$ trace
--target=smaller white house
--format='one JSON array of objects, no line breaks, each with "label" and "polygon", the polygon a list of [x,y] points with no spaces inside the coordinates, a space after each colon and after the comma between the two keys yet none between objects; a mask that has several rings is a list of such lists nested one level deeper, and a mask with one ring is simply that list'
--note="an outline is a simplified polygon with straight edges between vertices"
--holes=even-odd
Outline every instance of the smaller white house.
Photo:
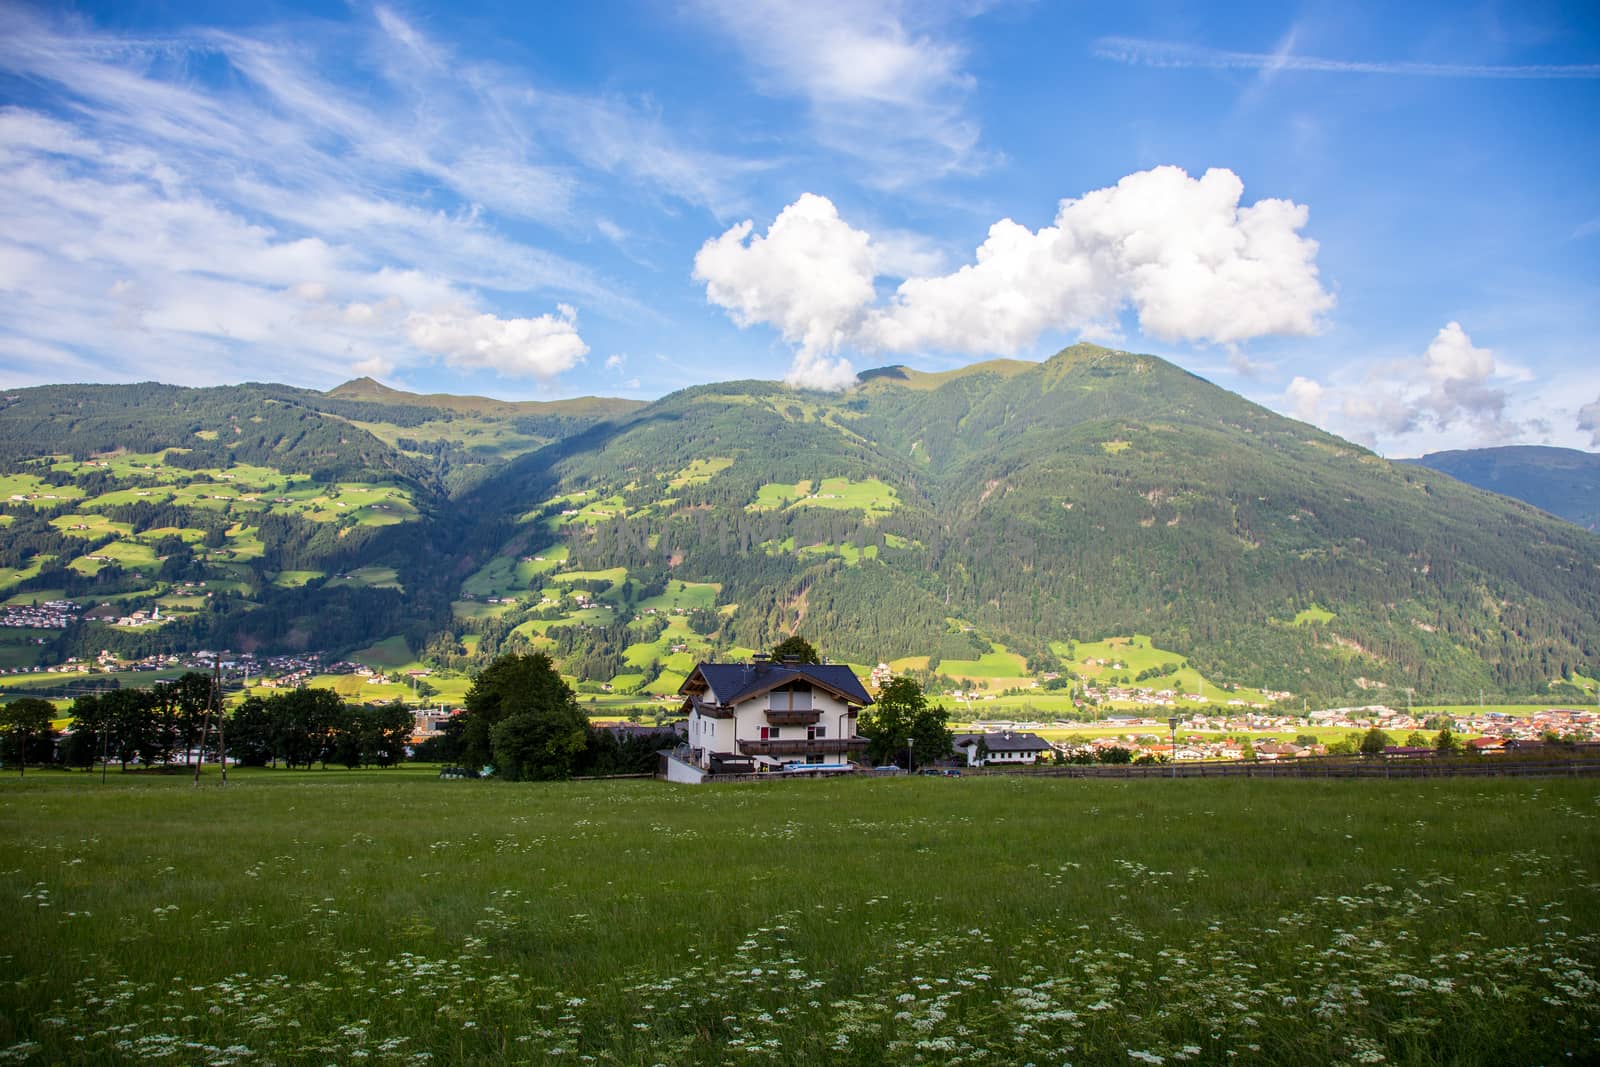
[{"label": "smaller white house", "polygon": [[959,734],[952,740],[956,754],[965,757],[968,766],[978,767],[990,765],[1030,765],[1036,763],[1042,753],[1052,752],[1052,745],[1033,733],[1004,731]]}]

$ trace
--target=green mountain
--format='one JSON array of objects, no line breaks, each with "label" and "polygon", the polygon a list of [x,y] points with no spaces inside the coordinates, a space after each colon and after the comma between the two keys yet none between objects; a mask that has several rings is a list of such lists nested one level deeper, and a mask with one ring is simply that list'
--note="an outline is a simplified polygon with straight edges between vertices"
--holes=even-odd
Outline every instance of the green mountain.
[{"label": "green mountain", "polygon": [[[367,634],[425,633],[451,624],[452,573],[436,564],[456,549],[461,525],[451,494],[514,457],[639,406],[629,400],[503,406],[490,410],[352,384],[326,394],[276,385],[189,389],[147,383],[128,386],[54,386],[17,390],[0,397],[0,604],[28,604],[66,597],[86,608],[82,621],[62,634],[0,628],[0,669],[108,649],[132,655],[192,647],[349,649],[366,643]],[[119,627],[107,621],[159,607],[165,626]]]},{"label": "green mountain", "polygon": [[1440,471],[1479,488],[1513,497],[1593,531],[1600,528],[1600,455],[1572,449],[1537,446],[1510,446],[1505,447],[1439,452],[1406,461]]},{"label": "green mountain", "polygon": [[761,648],[798,629],[839,659],[907,668],[960,686],[1023,687],[1056,674],[1178,688],[1209,682],[1331,700],[1407,686],[1426,694],[1531,693],[1600,675],[1600,537],[1421,467],[1389,463],[1360,447],[1263,409],[1156,358],[1078,345],[1041,364],[1002,360],[941,374],[880,367],[844,395],[797,391],[772,382],[732,382],[686,389],[647,406],[592,400],[532,407],[474,398],[416,397],[361,380],[324,394],[260,384],[220,390],[68,386],[14,392],[0,405],[1,520],[0,601],[51,594],[162,610],[171,623],[139,628],[80,621],[52,648],[168,648],[183,643],[341,651],[396,637],[430,665],[464,671],[509,647],[547,648],[590,694],[668,692],[696,658]]},{"label": "green mountain", "polygon": [[969,663],[1003,646],[1039,667],[1067,657],[1067,643],[1138,632],[1187,657],[1210,677],[1294,692],[1353,693],[1374,682],[1426,691],[1529,690],[1580,671],[1600,653],[1600,540],[1523,507],[1416,468],[1391,464],[1363,449],[1244,401],[1159,359],[1078,345],[1037,366],[1007,361],[936,375],[883,367],[846,395],[797,392],[768,382],[700,386],[665,398],[626,421],[573,437],[512,464],[475,498],[486,512],[503,500],[517,553],[559,547],[582,573],[623,566],[636,581],[658,584],[665,577],[719,585],[718,603],[739,605],[726,624],[731,641],[756,648],[793,629],[825,635],[831,652],[861,662],[927,655]]}]

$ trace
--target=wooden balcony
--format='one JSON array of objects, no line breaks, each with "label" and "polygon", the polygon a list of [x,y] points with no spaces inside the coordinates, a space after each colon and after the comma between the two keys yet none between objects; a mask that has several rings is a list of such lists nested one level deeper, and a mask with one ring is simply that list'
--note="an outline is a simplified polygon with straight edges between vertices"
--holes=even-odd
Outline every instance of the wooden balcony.
[{"label": "wooden balcony", "polygon": [[769,708],[765,713],[768,723],[774,725],[812,725],[818,722],[821,713],[819,709],[791,709]]},{"label": "wooden balcony", "polygon": [[868,744],[868,739],[861,737],[836,738],[761,740],[739,740],[740,751],[746,755],[765,755],[770,756],[818,754],[847,755],[864,749]]},{"label": "wooden balcony", "polygon": [[695,697],[691,697],[686,701],[683,709],[685,713],[691,710],[698,711],[701,716],[719,719],[728,719],[734,717],[734,709],[729,706],[721,705]]}]

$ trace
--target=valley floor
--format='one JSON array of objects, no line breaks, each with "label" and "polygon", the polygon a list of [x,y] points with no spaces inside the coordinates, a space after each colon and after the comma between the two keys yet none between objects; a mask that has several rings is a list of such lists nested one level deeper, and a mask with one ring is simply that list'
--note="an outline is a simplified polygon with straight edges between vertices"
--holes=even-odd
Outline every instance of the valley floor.
[{"label": "valley floor", "polygon": [[1117,781],[907,778],[684,788],[651,781],[530,785],[449,781],[417,767],[389,771],[233,772],[228,788],[193,789],[185,778],[38,772],[0,782],[1,894],[13,916],[0,933],[0,1062],[553,1063],[1544,1063],[1600,1059],[1600,783],[1589,781]]}]

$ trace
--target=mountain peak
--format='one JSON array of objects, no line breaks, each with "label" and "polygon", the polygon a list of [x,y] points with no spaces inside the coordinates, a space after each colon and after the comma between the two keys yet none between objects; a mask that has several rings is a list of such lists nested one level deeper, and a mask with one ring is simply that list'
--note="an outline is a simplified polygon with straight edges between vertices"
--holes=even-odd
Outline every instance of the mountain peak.
[{"label": "mountain peak", "polygon": [[384,385],[370,376],[362,376],[343,383],[325,392],[326,396],[341,399],[386,399],[409,395]]},{"label": "mountain peak", "polygon": [[1004,378],[1010,378],[1036,369],[1041,365],[1036,362],[1004,358],[996,358],[945,371],[934,372],[922,371],[898,364],[869,369],[857,375],[863,385],[878,384],[921,390],[932,390],[959,379],[982,375],[992,375]]}]

